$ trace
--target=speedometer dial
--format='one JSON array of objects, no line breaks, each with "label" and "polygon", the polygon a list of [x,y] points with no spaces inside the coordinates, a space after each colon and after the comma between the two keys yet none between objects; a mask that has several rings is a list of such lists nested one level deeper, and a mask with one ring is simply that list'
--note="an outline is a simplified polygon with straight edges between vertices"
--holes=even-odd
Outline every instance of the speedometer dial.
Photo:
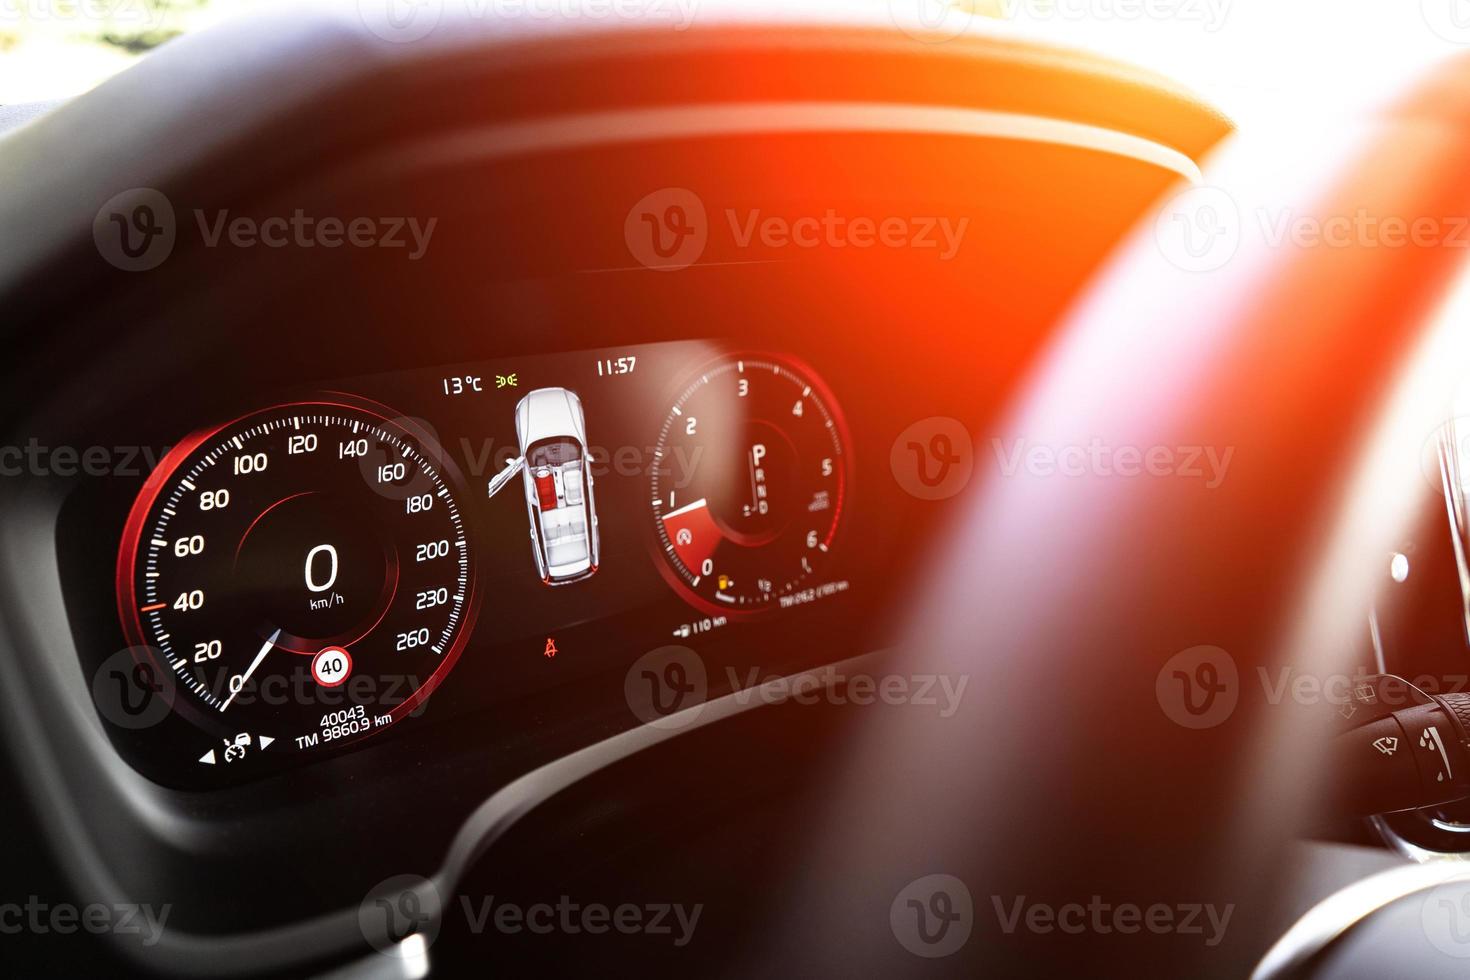
[{"label": "speedometer dial", "polygon": [[458,476],[431,438],[374,403],[335,394],[329,399],[276,406],[191,438],[171,452],[150,479],[130,515],[118,567],[120,612],[129,640],[177,677],[178,703],[189,716],[222,735],[221,760],[230,752],[309,750],[358,738],[394,723],[420,703],[455,663],[475,616],[474,569],[467,530],[454,494]]},{"label": "speedometer dial", "polygon": [[833,546],[842,512],[848,467],[845,433],[834,402],[818,379],[807,370],[764,356],[729,356],[703,369],[673,401],[659,435],[652,481],[652,507],[658,543],[672,582],[705,609],[749,612],[765,608],[815,582]]}]

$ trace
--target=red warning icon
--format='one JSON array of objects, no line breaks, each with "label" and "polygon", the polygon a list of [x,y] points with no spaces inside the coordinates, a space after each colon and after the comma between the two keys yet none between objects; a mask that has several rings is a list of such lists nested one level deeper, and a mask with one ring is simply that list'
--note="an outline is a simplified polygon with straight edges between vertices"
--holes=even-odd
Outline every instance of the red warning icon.
[{"label": "red warning icon", "polygon": [[548,658],[552,658],[556,655],[558,651],[553,638],[547,637],[546,644],[543,653],[544,656]]}]

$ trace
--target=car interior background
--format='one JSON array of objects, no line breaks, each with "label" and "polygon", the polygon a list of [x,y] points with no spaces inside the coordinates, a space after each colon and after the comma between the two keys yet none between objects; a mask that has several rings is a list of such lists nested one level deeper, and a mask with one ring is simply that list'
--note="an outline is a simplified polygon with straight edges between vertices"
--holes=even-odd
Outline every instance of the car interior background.
[{"label": "car interior background", "polygon": [[1458,0],[1381,4],[1238,0],[326,0],[0,0],[0,779],[7,858],[0,873],[0,969],[13,976],[413,978],[470,975],[932,976],[1463,977],[1470,954],[1470,262],[1470,16]]}]

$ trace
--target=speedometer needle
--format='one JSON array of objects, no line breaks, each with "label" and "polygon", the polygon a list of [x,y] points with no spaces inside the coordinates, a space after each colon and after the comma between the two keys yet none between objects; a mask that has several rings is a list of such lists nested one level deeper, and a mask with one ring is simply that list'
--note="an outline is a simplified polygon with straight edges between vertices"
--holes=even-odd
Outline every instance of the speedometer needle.
[{"label": "speedometer needle", "polygon": [[220,709],[221,713],[227,709],[238,693],[244,686],[272,648],[280,634],[281,630],[279,627],[267,640],[255,656],[245,673],[241,676],[239,685],[234,687]]}]

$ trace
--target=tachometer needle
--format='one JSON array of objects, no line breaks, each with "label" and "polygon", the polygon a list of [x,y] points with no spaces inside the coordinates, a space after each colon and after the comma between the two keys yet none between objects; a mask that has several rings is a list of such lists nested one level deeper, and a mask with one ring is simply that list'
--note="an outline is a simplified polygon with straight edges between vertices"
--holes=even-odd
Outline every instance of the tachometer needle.
[{"label": "tachometer needle", "polygon": [[221,713],[227,709],[236,696],[273,647],[281,631],[279,627],[267,640],[258,652],[241,678],[239,686],[232,690],[220,709]]},{"label": "tachometer needle", "polygon": [[707,502],[706,498],[701,498],[691,503],[685,505],[662,516],[662,520],[666,521],[698,509],[707,506]]}]

